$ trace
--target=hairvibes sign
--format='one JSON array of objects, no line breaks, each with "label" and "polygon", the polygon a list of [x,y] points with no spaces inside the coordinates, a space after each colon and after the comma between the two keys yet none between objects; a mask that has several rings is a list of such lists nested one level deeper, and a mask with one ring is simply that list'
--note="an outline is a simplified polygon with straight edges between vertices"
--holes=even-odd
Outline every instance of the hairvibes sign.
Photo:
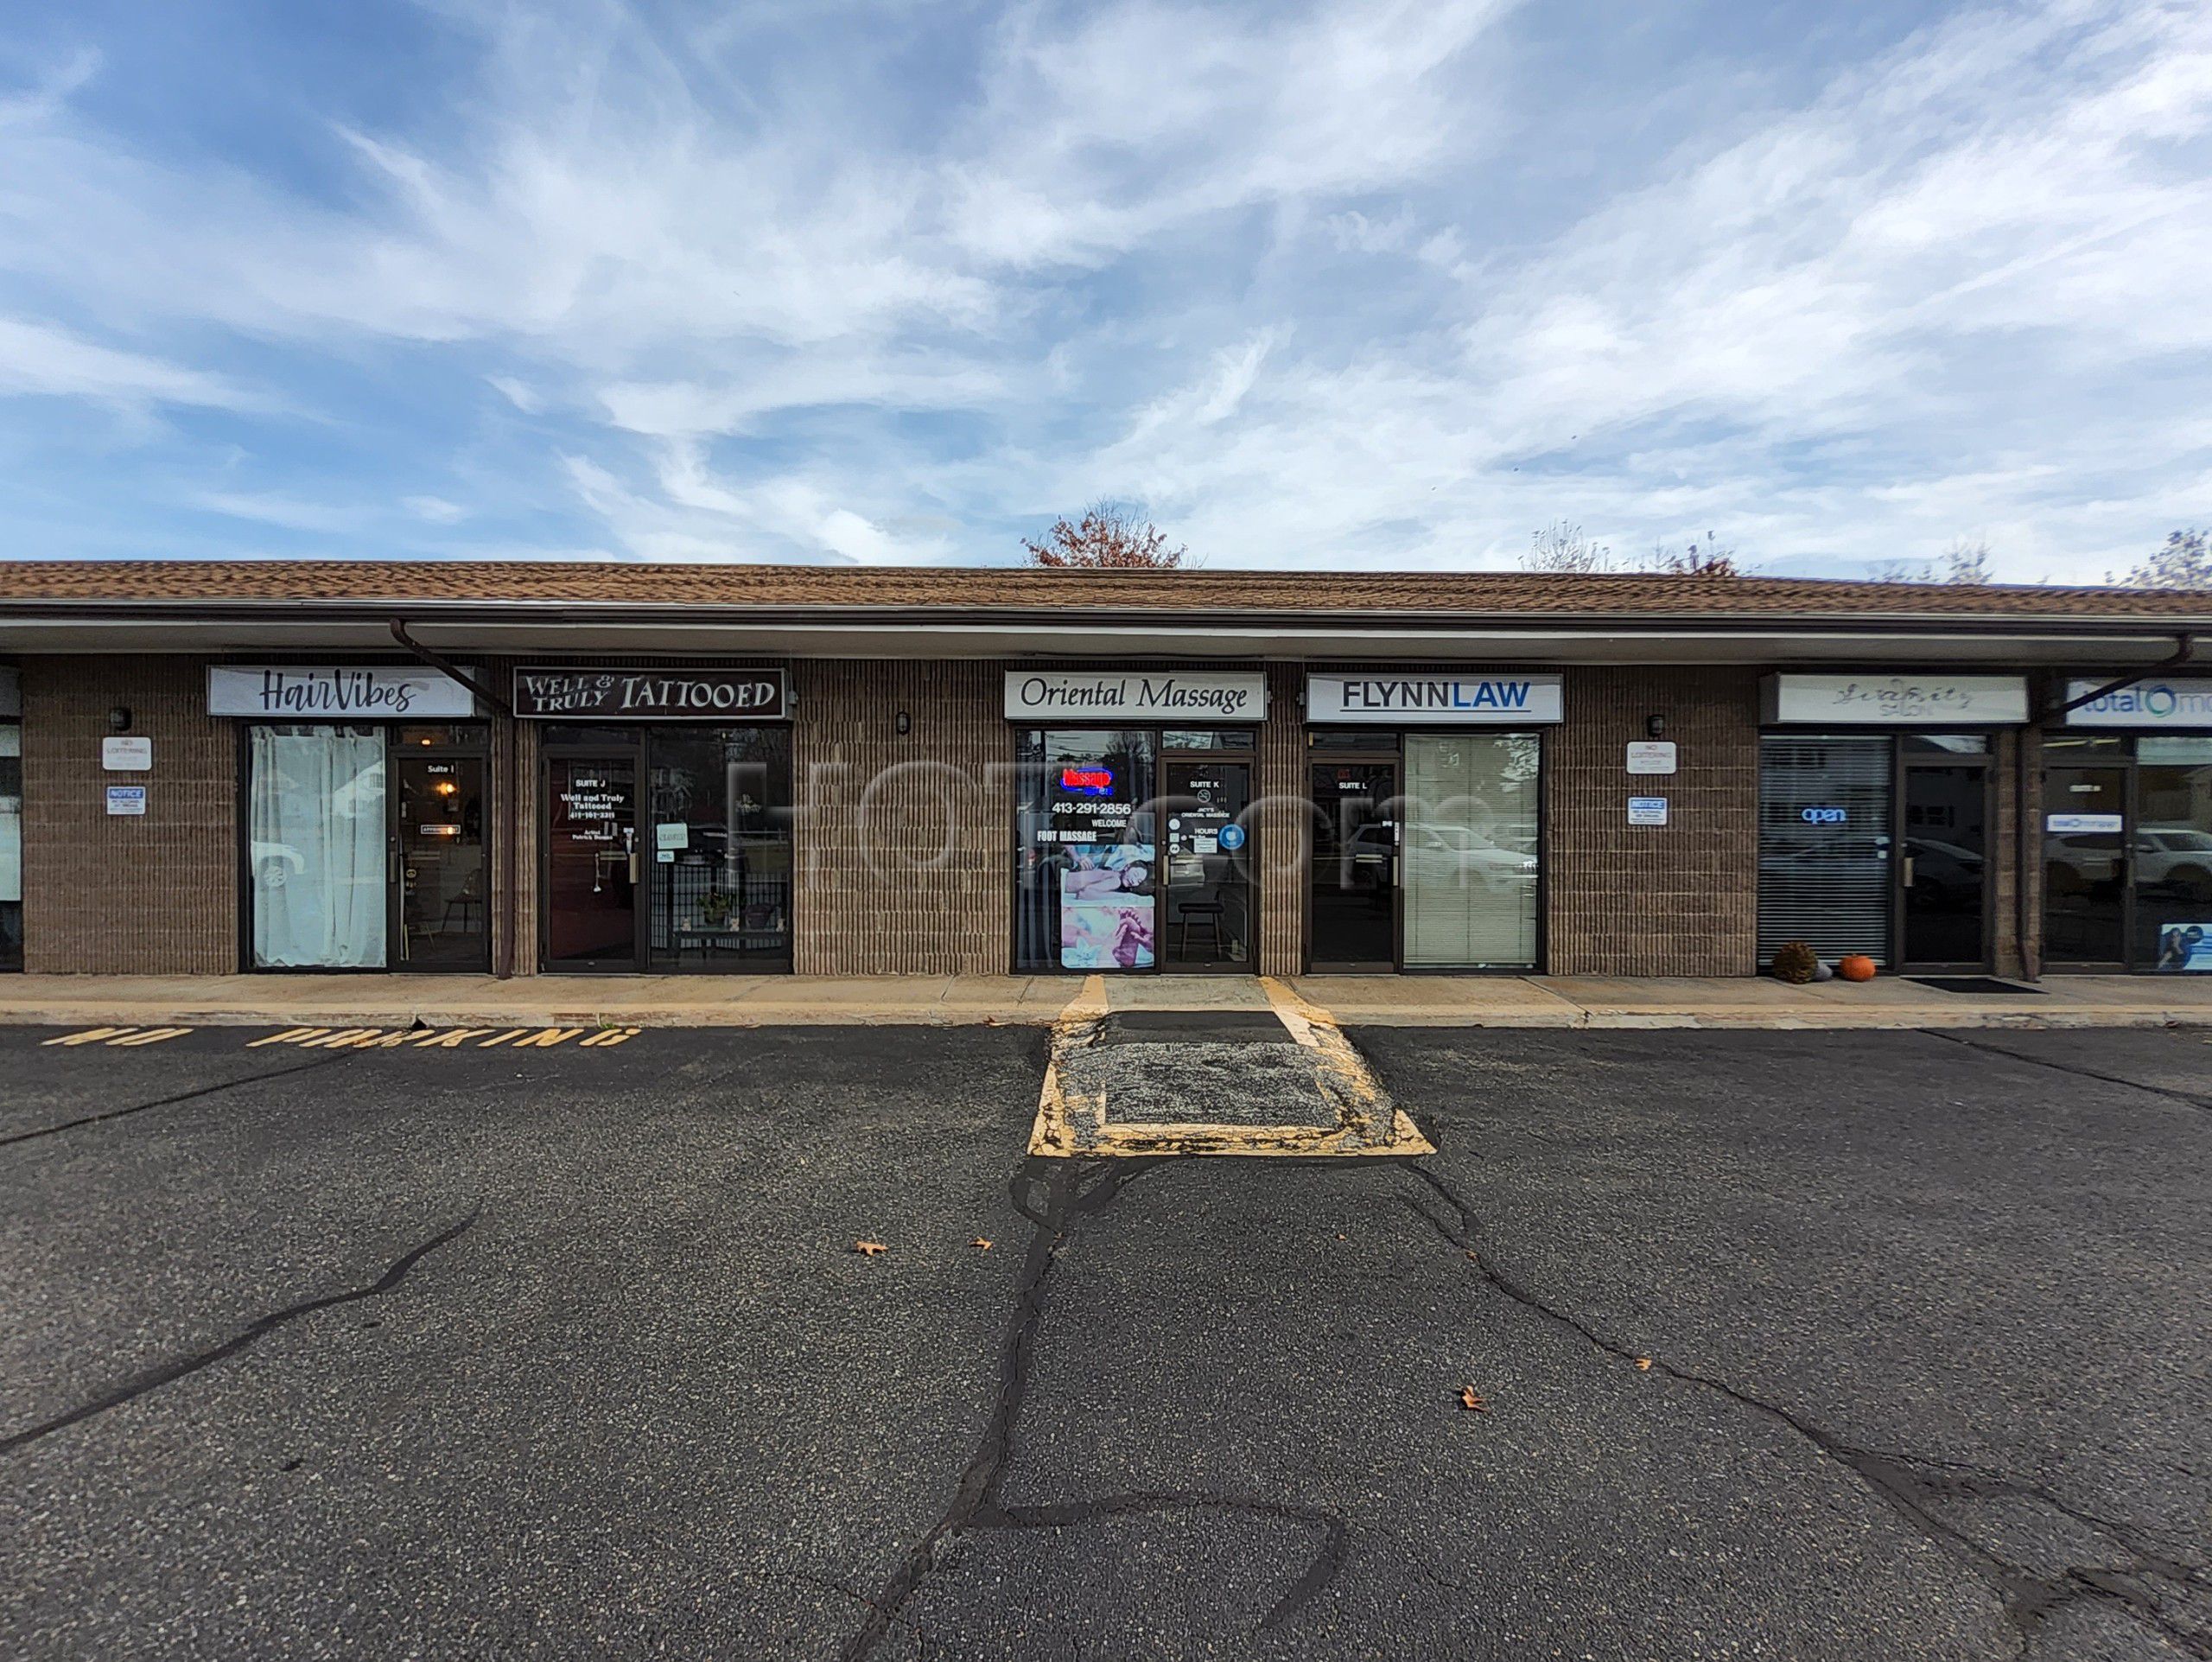
[{"label": "hairvibes sign", "polygon": [[207,668],[207,713],[212,716],[302,719],[332,718],[369,720],[467,717],[475,714],[474,696],[461,684],[422,665],[216,665]]}]

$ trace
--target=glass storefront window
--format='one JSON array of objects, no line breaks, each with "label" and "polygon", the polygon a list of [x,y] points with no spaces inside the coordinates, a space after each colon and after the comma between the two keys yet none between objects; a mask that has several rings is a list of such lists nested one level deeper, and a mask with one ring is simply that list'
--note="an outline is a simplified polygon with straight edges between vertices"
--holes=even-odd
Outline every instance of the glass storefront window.
[{"label": "glass storefront window", "polygon": [[1889,963],[1893,885],[1891,863],[1892,749],[1889,736],[1791,735],[1762,736],[1758,828],[1758,955],[1764,965],[1785,941],[1804,939],[1823,959],[1858,952]]},{"label": "glass storefront window", "polygon": [[20,971],[23,965],[22,862],[22,780],[21,725],[10,721],[0,721],[0,971]]},{"label": "glass storefront window", "polygon": [[2133,844],[2134,965],[2165,972],[2212,973],[2212,739],[2145,738],[2139,741]]},{"label": "glass storefront window", "polygon": [[387,808],[384,736],[376,728],[257,725],[249,730],[248,863],[251,910],[251,963],[255,968],[378,968],[387,964]]},{"label": "glass storefront window", "polygon": [[1537,963],[1540,740],[1534,735],[1407,734],[1404,737],[1404,786],[1402,809],[1403,961],[1408,968],[1527,969]]},{"label": "glass storefront window", "polygon": [[1251,729],[1171,729],[1161,732],[1160,742],[1163,749],[1249,751],[1254,748],[1255,737]]},{"label": "glass storefront window", "polygon": [[1148,729],[1028,729],[1016,740],[1019,771],[1016,895],[1016,967],[1026,970],[1123,971],[1151,968],[1156,960],[1154,803],[1156,741]]},{"label": "glass storefront window", "polygon": [[1980,734],[1961,735],[1903,733],[1898,735],[1901,748],[1907,755],[1986,755],[1990,749],[1987,735]]},{"label": "glass storefront window", "polygon": [[643,870],[648,905],[648,967],[657,971],[787,967],[791,957],[792,883],[790,729],[762,727],[724,729],[670,729],[648,735],[649,784]]}]

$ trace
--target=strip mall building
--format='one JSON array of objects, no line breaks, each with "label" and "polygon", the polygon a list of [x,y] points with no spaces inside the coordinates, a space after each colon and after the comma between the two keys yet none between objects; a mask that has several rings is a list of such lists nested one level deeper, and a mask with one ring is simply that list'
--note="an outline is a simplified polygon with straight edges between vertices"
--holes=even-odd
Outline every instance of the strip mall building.
[{"label": "strip mall building", "polygon": [[2212,683],[2188,672],[2212,602],[2191,595],[1675,578],[501,564],[21,563],[0,567],[0,962],[40,972],[429,971],[483,973],[1529,972],[1640,976],[1746,976],[1790,939],[1913,971],[2212,971]]}]

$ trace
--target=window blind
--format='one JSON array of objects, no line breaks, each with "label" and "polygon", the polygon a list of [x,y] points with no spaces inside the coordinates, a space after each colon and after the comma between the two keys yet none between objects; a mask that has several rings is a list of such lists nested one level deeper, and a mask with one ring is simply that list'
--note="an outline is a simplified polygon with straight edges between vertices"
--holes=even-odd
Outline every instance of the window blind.
[{"label": "window blind", "polygon": [[1778,946],[1791,939],[1805,939],[1823,959],[1858,952],[1886,965],[1890,958],[1893,893],[1891,874],[1891,741],[1885,736],[1765,735],[1761,742],[1758,929],[1759,961],[1767,964]]}]

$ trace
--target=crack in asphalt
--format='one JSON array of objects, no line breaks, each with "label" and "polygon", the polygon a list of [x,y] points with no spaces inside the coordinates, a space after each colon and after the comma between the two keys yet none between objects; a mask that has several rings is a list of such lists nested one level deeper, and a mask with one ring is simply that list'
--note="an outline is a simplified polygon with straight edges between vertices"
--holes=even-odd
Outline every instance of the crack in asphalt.
[{"label": "crack in asphalt", "polygon": [[299,1074],[346,1060],[353,1052],[333,1051],[301,1065],[219,1082],[133,1105],[86,1116],[54,1125],[0,1137],[0,1149],[54,1136],[68,1130],[123,1118],[158,1108],[181,1104],[234,1089]]},{"label": "crack in asphalt", "polygon": [[2205,1096],[2158,1086],[2072,1063],[2020,1053],[1987,1041],[1971,1038],[1955,1031],[1929,1029],[1927,1035],[1993,1055],[2031,1066],[2044,1067],[2080,1077],[2124,1086],[2170,1099],[2202,1111],[2212,1111],[2212,1096]]},{"label": "crack in asphalt", "polygon": [[967,1531],[1064,1527],[1103,1518],[1194,1510],[1215,1510],[1319,1528],[1323,1540],[1310,1561],[1257,1625],[1264,1632],[1287,1621],[1328,1583],[1343,1563],[1347,1531],[1344,1520],[1324,1508],[1202,1490],[1130,1492],[1060,1503],[1008,1504],[1000,1495],[1019,1417],[1025,1400],[1047,1281],[1074,1224],[1105,1209],[1137,1178],[1179,1156],[1077,1162],[1034,1156],[1026,1158],[1008,1188],[1014,1208],[1034,1225],[1001,1350],[998,1388],[992,1417],[946,1510],[901,1559],[869,1605],[871,1614],[842,1652],[846,1662],[860,1662],[872,1655],[894,1623],[904,1625],[902,1609],[936,1567],[939,1547]]},{"label": "crack in asphalt", "polygon": [[[1878,1495],[1934,1544],[1966,1564],[1998,1595],[2001,1608],[2021,1638],[2023,1655],[2044,1620],[2063,1606],[2092,1597],[2113,1601],[2190,1654],[2212,1661],[2212,1637],[2175,1624],[2151,1595],[2114,1580],[2124,1576],[2158,1578],[2190,1586],[2212,1585],[2202,1570],[2142,1544],[2150,1531],[2107,1519],[2062,1501],[2042,1487],[1961,1464],[1858,1448],[1809,1419],[1721,1380],[1638,1353],[1599,1334],[1590,1324],[1550,1303],[1499,1267],[1477,1233],[1477,1211],[1435,1173],[1409,1160],[1395,1162],[1458,1214],[1456,1226],[1410,1195],[1406,1205],[1446,1241],[1471,1256],[1486,1284],[1517,1304],[1575,1334],[1601,1351],[1633,1364],[1648,1360],[1653,1370],[1677,1381],[1709,1390],[1789,1430]],[[2031,1499],[2119,1542],[2133,1561],[2126,1565],[2069,1565],[2056,1578],[2040,1576],[2006,1559],[1930,1509],[1944,1500],[1986,1498],[1997,1493]]]},{"label": "crack in asphalt", "polygon": [[260,1317],[221,1343],[139,1373],[105,1394],[54,1418],[0,1439],[0,1454],[8,1454],[96,1417],[235,1355],[288,1324],[323,1310],[394,1293],[422,1260],[470,1229],[480,1214],[480,1208],[399,1256],[374,1283],[302,1302]]}]

